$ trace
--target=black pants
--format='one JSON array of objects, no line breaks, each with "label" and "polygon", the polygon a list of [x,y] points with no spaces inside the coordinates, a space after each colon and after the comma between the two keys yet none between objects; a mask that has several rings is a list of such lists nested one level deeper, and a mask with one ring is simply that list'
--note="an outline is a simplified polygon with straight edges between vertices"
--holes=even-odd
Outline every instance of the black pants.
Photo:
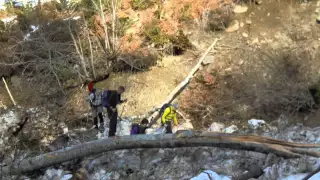
[{"label": "black pants", "polygon": [[167,121],[169,122],[166,122],[166,134],[172,134],[172,125],[171,121]]},{"label": "black pants", "polygon": [[98,129],[98,118],[99,116],[100,121],[100,127],[103,127],[104,124],[103,115],[101,112],[99,114],[98,112],[98,117],[96,117],[94,119],[94,124],[96,129]]},{"label": "black pants", "polygon": [[117,121],[118,113],[116,110],[115,112],[113,111],[109,108],[107,108],[108,117],[110,121],[109,126],[109,137],[115,136],[117,125]]}]

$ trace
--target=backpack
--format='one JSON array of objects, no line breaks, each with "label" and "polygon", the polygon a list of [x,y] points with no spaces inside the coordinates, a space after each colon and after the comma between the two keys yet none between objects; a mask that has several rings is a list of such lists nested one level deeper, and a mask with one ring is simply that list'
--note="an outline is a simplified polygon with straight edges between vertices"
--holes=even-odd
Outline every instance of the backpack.
[{"label": "backpack", "polygon": [[109,101],[108,99],[110,94],[108,90],[104,90],[104,92],[102,94],[102,103],[104,107],[108,107],[108,102],[109,104],[108,100]]},{"label": "backpack", "polygon": [[[159,112],[161,118],[163,114],[165,110],[165,109],[171,106],[169,103],[165,103],[160,109]],[[171,112],[171,107],[170,110]],[[162,120],[161,123],[162,125]]]},{"label": "backpack", "polygon": [[131,132],[130,134],[133,135],[139,134],[139,124],[134,123],[133,125],[132,123]]},{"label": "backpack", "polygon": [[93,98],[90,102],[90,104],[92,107],[96,107],[101,105],[102,101],[101,103],[102,97],[101,98],[102,94],[101,91],[97,89],[93,89],[93,91],[89,94],[89,98],[91,94],[93,94]]},{"label": "backpack", "polygon": [[167,107],[170,107],[170,104],[166,103],[160,108],[159,113],[161,117]]}]

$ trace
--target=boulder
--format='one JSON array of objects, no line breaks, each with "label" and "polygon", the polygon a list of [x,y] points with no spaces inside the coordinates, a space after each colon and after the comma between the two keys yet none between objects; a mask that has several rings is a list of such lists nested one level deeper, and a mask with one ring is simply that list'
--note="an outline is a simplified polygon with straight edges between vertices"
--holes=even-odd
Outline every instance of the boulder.
[{"label": "boulder", "polygon": [[238,20],[235,20],[231,22],[229,26],[226,30],[226,32],[230,32],[228,33],[233,32],[234,32],[238,30],[239,30],[240,26],[240,24]]},{"label": "boulder", "polygon": [[213,63],[214,61],[214,56],[213,55],[209,55],[207,56],[206,56],[202,63],[203,65],[207,65]]},{"label": "boulder", "polygon": [[243,13],[247,12],[248,8],[247,6],[236,5],[233,10],[233,12],[239,14],[239,13]]},{"label": "boulder", "polygon": [[249,129],[254,130],[259,129],[265,126],[266,124],[267,123],[263,120],[254,119],[250,119],[249,121],[248,119],[248,125]]},{"label": "boulder", "polygon": [[212,123],[209,129],[208,130],[208,131],[215,132],[223,132],[225,128],[225,125],[221,123],[217,123],[215,122],[213,123]]}]

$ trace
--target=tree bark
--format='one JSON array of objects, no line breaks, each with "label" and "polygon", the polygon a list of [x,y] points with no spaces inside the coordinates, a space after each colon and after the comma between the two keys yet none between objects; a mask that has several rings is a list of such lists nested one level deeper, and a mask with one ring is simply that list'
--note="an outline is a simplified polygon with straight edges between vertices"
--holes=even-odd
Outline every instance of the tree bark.
[{"label": "tree bark", "polygon": [[[203,61],[207,55],[216,44],[219,39],[216,38],[214,41],[201,57],[198,62],[193,68],[185,79],[185,80],[180,83],[169,95],[167,98],[159,107],[163,107],[161,106],[167,103],[170,103],[183,91],[195,74],[199,69],[201,66]],[[156,122],[160,116],[159,111],[156,111],[148,118],[151,125],[155,123],[157,123]]]},{"label": "tree bark", "polygon": [[[56,151],[44,154],[31,158],[20,161],[4,167],[2,173],[6,175],[10,174],[19,174],[28,172],[58,164],[75,159],[87,156],[98,154],[105,152],[124,149],[145,148],[168,148],[191,147],[195,147],[202,146],[224,148],[243,150],[254,151],[264,153],[272,153],[287,158],[294,158],[301,157],[302,153],[296,153],[289,150],[293,147],[304,147],[315,148],[320,147],[320,144],[303,144],[286,142],[265,137],[255,138],[258,136],[240,136],[221,133],[205,133],[190,131],[179,131],[175,134],[167,134],[145,135],[126,136],[102,139],[88,142]],[[319,154],[307,154],[319,157]],[[277,144],[273,144],[276,140]]]}]

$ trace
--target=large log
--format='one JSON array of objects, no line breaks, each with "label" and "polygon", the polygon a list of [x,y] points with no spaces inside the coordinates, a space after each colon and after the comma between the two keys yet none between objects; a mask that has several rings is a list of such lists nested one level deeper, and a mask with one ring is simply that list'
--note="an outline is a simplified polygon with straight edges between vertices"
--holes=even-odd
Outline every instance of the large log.
[{"label": "large log", "polygon": [[[169,94],[167,98],[163,103],[159,105],[159,107],[163,107],[161,106],[167,103],[170,103],[183,91],[195,74],[199,69],[201,67],[202,63],[207,55],[213,48],[216,44],[218,40],[217,37],[214,41],[208,48],[201,57],[198,62],[189,73],[187,77]],[[160,116],[159,113],[159,111],[155,111],[148,119],[151,125],[155,123]]]},{"label": "large log", "polygon": [[[240,136],[221,133],[205,133],[190,131],[179,131],[175,134],[140,135],[116,137],[88,142],[56,151],[44,154],[31,158],[20,161],[4,167],[2,169],[2,173],[6,175],[10,174],[19,174],[28,172],[58,164],[75,159],[87,156],[98,154],[105,152],[124,149],[145,148],[168,148],[191,147],[205,146],[210,147],[228,148],[233,149],[254,151],[264,153],[272,153],[287,158],[292,158],[301,157],[301,154],[290,151],[288,148],[297,147],[309,147],[313,148],[320,147],[320,144],[302,144],[286,142],[263,137],[260,137],[258,141],[255,135],[252,140],[249,136]],[[318,154],[311,154],[308,155],[314,155],[319,158]],[[278,144],[272,144],[275,140]]]}]

